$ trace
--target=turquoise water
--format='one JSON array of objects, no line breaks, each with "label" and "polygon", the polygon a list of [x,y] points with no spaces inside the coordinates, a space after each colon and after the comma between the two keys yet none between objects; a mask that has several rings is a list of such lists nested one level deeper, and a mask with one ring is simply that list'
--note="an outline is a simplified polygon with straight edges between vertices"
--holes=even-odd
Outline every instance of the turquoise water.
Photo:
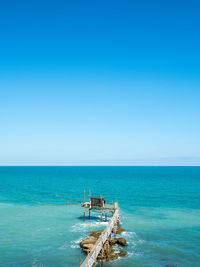
[{"label": "turquoise water", "polygon": [[104,229],[106,222],[99,223],[98,215],[93,213],[92,218],[84,223],[82,219],[83,211],[79,205],[69,206],[51,206],[34,204],[32,200],[48,203],[66,203],[64,199],[56,197],[56,193],[77,200],[83,200],[83,190],[91,190],[94,195],[106,193],[108,202],[118,200],[121,209],[122,225],[127,231],[124,235],[128,242],[128,256],[117,261],[105,263],[104,266],[128,267],[135,266],[200,266],[200,167],[0,167],[0,266],[61,266],[65,267],[78,266],[79,258],[84,259],[84,255],[79,247],[79,242],[92,230]]}]

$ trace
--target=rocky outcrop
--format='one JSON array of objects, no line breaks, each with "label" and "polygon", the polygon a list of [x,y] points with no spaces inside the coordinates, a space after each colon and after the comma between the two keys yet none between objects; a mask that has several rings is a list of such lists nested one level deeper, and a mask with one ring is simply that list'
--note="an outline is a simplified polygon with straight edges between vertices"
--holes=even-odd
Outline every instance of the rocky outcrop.
[{"label": "rocky outcrop", "polygon": [[92,236],[89,237],[84,240],[80,242],[80,246],[83,247],[85,246],[83,245],[89,244],[93,244],[93,246],[96,242],[97,238],[96,238]]},{"label": "rocky outcrop", "polygon": [[[97,258],[97,260],[115,260],[120,257],[123,257],[127,255],[127,252],[125,251],[115,252],[113,246],[117,245],[122,246],[127,246],[127,243],[125,239],[121,237],[117,238],[111,238],[110,236],[106,242],[103,247],[103,248],[100,252]],[[88,253],[93,250],[96,242],[103,231],[93,231],[91,232],[90,233],[90,237],[87,238],[81,242],[80,241],[80,246],[83,250],[84,252]],[[124,231],[126,230],[120,228],[120,227],[117,229],[117,233]]]},{"label": "rocky outcrop", "polygon": [[126,240],[125,239],[120,237],[121,238],[110,238],[109,241],[111,245],[115,245],[126,246],[128,245]]},{"label": "rocky outcrop", "polygon": [[127,231],[119,226],[118,227],[116,233],[116,234],[120,234],[125,231]]},{"label": "rocky outcrop", "polygon": [[101,234],[103,231],[92,231],[91,230],[90,235],[98,239]]},{"label": "rocky outcrop", "polygon": [[123,257],[127,256],[127,251],[121,251],[118,253],[118,257]]},{"label": "rocky outcrop", "polygon": [[97,240],[98,239],[92,236],[91,236],[87,238],[81,242],[80,241],[80,246],[83,250],[84,252],[88,253],[93,250],[95,244]]}]

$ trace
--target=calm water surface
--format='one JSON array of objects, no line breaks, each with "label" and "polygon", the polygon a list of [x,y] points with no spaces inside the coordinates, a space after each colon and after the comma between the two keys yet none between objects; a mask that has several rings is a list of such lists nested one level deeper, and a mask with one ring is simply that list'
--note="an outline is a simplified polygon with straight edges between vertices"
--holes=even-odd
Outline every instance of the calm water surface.
[{"label": "calm water surface", "polygon": [[200,167],[0,167],[0,267],[17,266],[53,266],[67,267],[78,266],[79,258],[84,259],[84,255],[79,247],[79,242],[88,235],[89,230],[96,230],[105,228],[106,222],[100,223],[97,215],[93,213],[92,219],[83,223],[82,217],[83,211],[79,205],[67,206],[57,206],[39,205],[32,202],[33,200],[48,203],[54,203],[65,204],[65,200],[56,196],[58,194],[77,200],[83,200],[83,190],[90,191],[95,195],[106,193],[108,202],[118,200],[121,210],[123,228],[127,230],[123,235],[127,240],[129,245],[126,249],[128,253],[128,257],[112,262],[104,263],[105,267],[114,266],[118,267],[167,266],[200,266]]}]

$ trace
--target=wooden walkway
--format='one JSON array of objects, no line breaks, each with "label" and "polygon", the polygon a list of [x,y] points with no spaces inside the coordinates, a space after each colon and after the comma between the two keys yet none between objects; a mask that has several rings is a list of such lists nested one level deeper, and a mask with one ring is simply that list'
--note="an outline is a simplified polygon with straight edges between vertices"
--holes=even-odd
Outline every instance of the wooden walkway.
[{"label": "wooden walkway", "polygon": [[120,220],[120,212],[117,201],[115,204],[115,211],[106,228],[99,237],[96,243],[94,248],[88,255],[84,261],[81,265],[81,267],[91,267],[96,263],[96,259],[100,252],[102,248],[106,241],[113,231],[115,231],[117,225]]}]

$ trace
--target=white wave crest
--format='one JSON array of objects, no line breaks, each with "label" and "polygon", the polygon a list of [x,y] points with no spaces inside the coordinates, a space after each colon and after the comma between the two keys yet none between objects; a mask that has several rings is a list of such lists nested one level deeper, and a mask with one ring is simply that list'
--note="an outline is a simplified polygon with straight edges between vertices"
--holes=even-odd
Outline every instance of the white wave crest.
[{"label": "white wave crest", "polygon": [[135,232],[130,232],[124,231],[126,232],[122,232],[121,235],[126,237],[129,238],[130,237],[131,238],[135,237],[136,239],[137,236]]},{"label": "white wave crest", "polygon": [[70,232],[81,232],[88,231],[89,228],[93,228],[99,226],[105,226],[109,223],[107,222],[88,222],[90,223],[86,222],[88,223],[78,223],[72,226],[70,230]]}]

